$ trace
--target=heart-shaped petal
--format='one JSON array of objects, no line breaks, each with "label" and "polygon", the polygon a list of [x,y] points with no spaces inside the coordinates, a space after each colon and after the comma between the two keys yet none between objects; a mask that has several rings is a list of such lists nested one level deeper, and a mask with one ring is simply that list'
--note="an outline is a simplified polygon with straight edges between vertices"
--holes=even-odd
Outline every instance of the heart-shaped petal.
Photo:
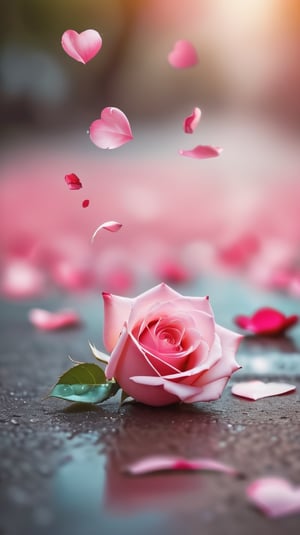
[{"label": "heart-shaped petal", "polygon": [[246,494],[249,500],[261,510],[266,516],[276,518],[300,512],[300,487],[295,487],[288,481],[284,479],[275,477],[265,477],[253,481],[246,489]]},{"label": "heart-shaped petal", "polygon": [[88,62],[98,53],[102,46],[102,39],[100,35],[97,31],[92,29],[89,29],[82,32],[83,33],[78,33],[74,30],[68,30],[64,32],[61,39],[61,43],[62,47],[67,54],[71,57],[77,61],[85,64]]},{"label": "heart-shaped petal", "polygon": [[200,120],[201,116],[201,112],[200,108],[196,107],[195,107],[191,115],[186,117],[183,124],[183,128],[185,133],[192,134],[196,128]]},{"label": "heart-shaped petal", "polygon": [[101,113],[101,118],[96,120],[91,124],[89,129],[91,141],[97,146],[103,149],[113,149],[119,147],[133,139],[133,137],[130,124],[127,117],[120,109],[113,107],[105,107]]},{"label": "heart-shaped petal", "polygon": [[222,148],[208,145],[199,145],[194,148],[195,149],[187,150],[181,150],[179,151],[180,155],[192,158],[199,159],[204,159],[216,157],[220,155],[223,150]]},{"label": "heart-shaped petal", "polygon": [[185,40],[178,40],[175,44],[172,50],[168,55],[168,61],[171,66],[178,69],[191,67],[196,65],[198,62],[198,56],[197,52],[195,48],[189,41]]},{"label": "heart-shaped petal", "polygon": [[248,316],[240,315],[235,318],[236,325],[255,334],[262,335],[276,335],[281,334],[285,331],[290,328],[298,322],[299,318],[297,315],[286,316],[279,311],[270,307],[263,307],[255,312],[252,316]]},{"label": "heart-shaped petal", "polygon": [[234,395],[242,397],[253,400],[257,400],[262,398],[274,396],[283,394],[294,391],[296,388],[296,386],[289,384],[285,383],[273,382],[266,383],[258,380],[249,381],[243,382],[238,383],[233,386],[231,391]]}]

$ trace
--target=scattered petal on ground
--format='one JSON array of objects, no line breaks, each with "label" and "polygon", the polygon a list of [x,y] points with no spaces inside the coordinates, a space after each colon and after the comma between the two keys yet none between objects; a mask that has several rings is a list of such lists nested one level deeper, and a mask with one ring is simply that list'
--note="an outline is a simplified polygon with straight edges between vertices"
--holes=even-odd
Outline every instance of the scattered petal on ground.
[{"label": "scattered petal on ground", "polygon": [[246,489],[246,494],[251,503],[258,507],[266,516],[275,518],[297,513],[300,513],[300,487],[295,487],[287,480],[275,477],[265,477],[253,481]]},{"label": "scattered petal on ground", "polygon": [[274,396],[283,394],[291,392],[295,390],[296,386],[289,384],[285,383],[273,382],[265,383],[261,381],[257,380],[252,380],[254,381],[249,381],[237,383],[233,386],[231,391],[234,395],[245,398],[253,400],[257,400],[262,398]]},{"label": "scattered petal on ground", "polygon": [[82,188],[82,184],[79,178],[76,174],[72,173],[65,175],[65,180],[70,190],[78,190]]},{"label": "scattered petal on ground", "polygon": [[71,291],[85,290],[92,287],[95,283],[95,276],[93,270],[93,266],[88,262],[79,263],[74,260],[58,260],[52,264],[51,274],[54,281],[59,287]]},{"label": "scattered petal on ground", "polygon": [[29,320],[36,328],[44,330],[55,330],[75,326],[81,323],[79,316],[74,312],[70,310],[63,310],[56,312],[50,312],[46,310],[38,308],[34,308],[29,311]]},{"label": "scattered petal on ground", "polygon": [[98,53],[102,46],[102,39],[100,35],[97,31],[92,29],[89,29],[79,33],[73,30],[66,30],[62,36],[61,43],[62,47],[67,54],[71,57],[77,61],[85,64],[88,62]]},{"label": "scattered petal on ground", "polygon": [[181,150],[179,151],[180,155],[192,158],[199,159],[204,159],[216,157],[220,155],[223,150],[222,148],[208,145],[199,145],[194,148],[195,149],[187,150]]},{"label": "scattered petal on ground", "polygon": [[45,289],[45,277],[43,273],[40,269],[23,260],[11,260],[4,268],[1,275],[1,281],[0,285],[1,293],[10,298],[27,298],[41,295]]},{"label": "scattered petal on ground", "polygon": [[82,201],[82,207],[85,208],[89,206],[90,202],[90,200],[88,199],[86,199]]},{"label": "scattered petal on ground", "polygon": [[123,225],[122,224],[115,221],[109,221],[105,222],[98,227],[97,228],[93,234],[91,240],[93,242],[98,232],[103,229],[107,230],[111,232],[116,232],[120,230]]},{"label": "scattered petal on ground", "polygon": [[197,126],[199,123],[201,116],[201,112],[200,108],[196,107],[195,107],[191,115],[186,117],[183,124],[183,128],[185,133],[192,134],[195,130]]},{"label": "scattered petal on ground", "polygon": [[162,455],[160,456],[152,456],[143,458],[127,466],[125,471],[133,475],[139,475],[153,472],[169,470],[192,470],[190,471],[204,470],[215,471],[227,473],[233,475],[237,473],[235,469],[225,464],[212,459],[202,458],[191,459],[189,460],[184,458],[173,456],[166,456]]},{"label": "scattered petal on ground", "polygon": [[112,149],[117,148],[130,141],[133,139],[131,128],[129,121],[125,114],[120,109],[113,107],[105,107],[101,113],[101,118],[92,122],[89,129],[90,140],[98,147],[105,149]]},{"label": "scattered petal on ground", "polygon": [[264,307],[255,312],[252,316],[239,315],[234,320],[239,327],[255,334],[266,335],[273,335],[282,333],[297,323],[300,318],[296,315],[286,316],[278,310],[268,307]]},{"label": "scattered petal on ground", "polygon": [[189,41],[185,40],[178,40],[174,45],[173,49],[168,55],[168,61],[171,66],[179,69],[186,68],[194,66],[198,63],[198,56],[197,52],[195,48]]}]

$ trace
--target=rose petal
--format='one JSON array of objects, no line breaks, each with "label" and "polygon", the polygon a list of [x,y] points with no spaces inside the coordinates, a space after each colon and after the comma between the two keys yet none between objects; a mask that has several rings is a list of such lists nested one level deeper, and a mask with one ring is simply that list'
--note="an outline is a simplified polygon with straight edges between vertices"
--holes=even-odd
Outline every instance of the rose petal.
[{"label": "rose petal", "polygon": [[192,158],[199,159],[206,159],[216,157],[220,155],[223,150],[222,148],[208,145],[199,145],[194,148],[195,149],[187,150],[180,150],[179,153],[180,155]]},{"label": "rose petal", "polygon": [[104,325],[103,329],[104,345],[108,352],[112,351],[118,340],[121,332],[130,312],[134,299],[114,295],[109,293],[103,292],[104,312]]},{"label": "rose petal", "polygon": [[213,459],[205,458],[186,459],[180,457],[159,455],[161,456],[150,456],[141,459],[128,465],[124,470],[132,475],[137,475],[146,474],[152,472],[171,470],[189,470],[193,471],[204,470],[214,471],[226,473],[232,475],[236,475],[237,471],[229,465],[222,463]]},{"label": "rose petal", "polygon": [[123,225],[122,224],[115,221],[108,221],[106,222],[105,222],[98,227],[97,228],[93,234],[91,240],[91,242],[93,242],[98,232],[102,229],[104,229],[111,232],[116,232],[120,230]]},{"label": "rose petal", "polygon": [[113,107],[105,107],[101,113],[101,118],[96,120],[90,125],[89,132],[91,141],[98,147],[105,149],[112,149],[117,148],[130,141],[134,138],[133,137],[130,124],[127,117],[120,109]]},{"label": "rose petal", "polygon": [[90,202],[90,200],[88,199],[86,199],[82,201],[82,207],[85,208],[89,206]]},{"label": "rose petal", "polygon": [[72,173],[65,175],[65,180],[70,190],[78,190],[82,188],[82,184],[79,178],[76,174]]},{"label": "rose petal", "polygon": [[251,503],[258,507],[266,516],[276,518],[300,512],[300,487],[295,487],[288,481],[284,479],[275,477],[267,477],[254,480],[246,489],[246,494]]},{"label": "rose petal", "polygon": [[232,387],[231,393],[237,396],[242,397],[253,400],[279,395],[294,391],[296,388],[296,386],[289,384],[285,383],[281,383],[271,382],[267,383],[257,380],[252,381],[241,382],[236,384]]},{"label": "rose petal", "polygon": [[185,40],[178,40],[174,45],[173,49],[168,55],[168,61],[171,66],[175,68],[186,68],[194,66],[198,63],[198,56],[197,52],[195,48],[189,41]]},{"label": "rose petal", "polygon": [[150,289],[144,292],[134,299],[134,306],[131,311],[128,321],[129,331],[133,328],[138,318],[145,318],[146,315],[153,303],[158,303],[171,302],[175,299],[182,298],[181,294],[180,294],[164,283],[161,283]]},{"label": "rose petal", "polygon": [[195,107],[191,115],[186,117],[184,121],[183,126],[184,132],[188,134],[192,134],[195,130],[200,120],[201,116],[201,112],[200,108],[196,107]]},{"label": "rose petal", "polygon": [[64,32],[61,39],[61,43],[62,47],[67,54],[71,57],[77,61],[85,64],[89,61],[98,53],[102,46],[102,39],[100,35],[97,31],[92,29],[89,29],[79,33],[73,30],[68,30]]},{"label": "rose petal", "polygon": [[299,317],[296,315],[286,316],[278,310],[268,307],[264,307],[255,312],[252,316],[239,315],[234,320],[237,326],[256,334],[267,335],[273,335],[282,333],[294,325],[299,321]]},{"label": "rose petal", "polygon": [[39,329],[46,330],[54,330],[78,325],[80,323],[80,319],[78,315],[74,312],[70,310],[64,310],[57,312],[53,313],[46,310],[37,308],[34,308],[29,311],[29,320],[33,325]]}]

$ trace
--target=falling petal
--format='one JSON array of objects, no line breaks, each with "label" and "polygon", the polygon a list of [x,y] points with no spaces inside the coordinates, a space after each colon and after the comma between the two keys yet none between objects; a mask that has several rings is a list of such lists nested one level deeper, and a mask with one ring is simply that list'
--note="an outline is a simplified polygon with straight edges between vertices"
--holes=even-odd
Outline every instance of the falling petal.
[{"label": "falling petal", "polygon": [[238,326],[255,334],[264,335],[276,335],[282,333],[297,323],[300,318],[296,315],[286,316],[278,310],[272,308],[264,307],[255,312],[251,317],[241,315],[236,317],[234,320]]},{"label": "falling petal", "polygon": [[112,107],[107,107],[102,110],[100,119],[95,120],[90,126],[89,133],[91,141],[98,147],[105,149],[112,149],[117,148],[130,141],[134,138],[133,137],[130,124],[127,117],[120,109]]},{"label": "falling petal", "polygon": [[180,155],[192,158],[199,159],[204,159],[216,157],[220,155],[223,150],[222,148],[208,145],[199,145],[194,148],[195,149],[187,150],[181,150],[179,151]]},{"label": "falling petal", "polygon": [[201,112],[200,108],[196,107],[195,107],[191,115],[186,117],[183,124],[183,128],[185,133],[192,134],[195,130],[197,126],[199,123],[201,116]]},{"label": "falling petal", "polygon": [[288,481],[284,479],[276,477],[266,477],[264,478],[256,479],[247,487],[246,492],[248,499],[268,517],[277,518],[297,513],[300,513],[300,487],[295,487]]},{"label": "falling petal", "polygon": [[78,190],[82,188],[82,184],[79,178],[76,174],[72,173],[65,175],[65,180],[70,190]]},{"label": "falling petal", "polygon": [[89,206],[90,202],[90,200],[88,199],[86,199],[82,201],[82,207],[85,208]]},{"label": "falling petal", "polygon": [[139,475],[153,472],[171,470],[191,470],[189,471],[205,470],[222,472],[233,475],[237,473],[235,469],[225,464],[212,459],[201,458],[189,459],[173,456],[166,456],[162,455],[160,456],[151,456],[143,458],[129,465],[125,469],[125,471],[133,475]]},{"label": "falling petal", "polygon": [[173,49],[168,55],[168,61],[171,66],[179,69],[186,68],[194,66],[198,63],[198,56],[197,52],[195,48],[189,41],[185,40],[178,40],[174,45]]},{"label": "falling petal", "polygon": [[107,221],[99,226],[95,231],[92,236],[91,241],[93,242],[98,232],[103,229],[107,230],[111,232],[116,232],[120,230],[123,225],[122,224],[115,221]]},{"label": "falling petal", "polygon": [[68,30],[64,32],[62,36],[61,43],[62,47],[67,54],[71,57],[77,61],[85,64],[88,62],[98,53],[102,46],[102,39],[100,35],[96,30],[89,29],[79,33],[73,30]]},{"label": "falling petal", "polygon": [[266,383],[258,380],[249,381],[243,382],[238,383],[233,386],[231,391],[234,395],[245,398],[253,400],[257,400],[262,398],[274,396],[283,394],[291,392],[295,390],[296,386],[290,384],[284,383],[280,383],[272,382]]},{"label": "falling petal", "polygon": [[76,326],[80,323],[80,319],[78,315],[74,312],[70,310],[63,310],[53,313],[46,310],[37,308],[34,308],[29,311],[29,321],[37,328],[43,330],[54,330]]}]

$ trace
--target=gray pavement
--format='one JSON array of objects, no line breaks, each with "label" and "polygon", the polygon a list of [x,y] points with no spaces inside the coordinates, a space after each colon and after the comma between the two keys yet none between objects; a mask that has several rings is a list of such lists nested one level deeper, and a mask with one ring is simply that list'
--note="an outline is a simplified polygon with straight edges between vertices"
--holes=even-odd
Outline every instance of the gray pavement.
[{"label": "gray pavement", "polygon": [[[1,397],[0,420],[1,429],[0,458],[1,472],[0,535],[95,535],[108,533],[112,535],[159,534],[169,535],[224,534],[266,535],[299,534],[300,515],[274,520],[266,518],[246,501],[245,488],[255,478],[269,474],[285,477],[300,485],[300,427],[299,423],[300,327],[293,328],[289,336],[269,339],[249,337],[242,342],[237,358],[244,368],[235,374],[220,401],[155,409],[131,402],[120,407],[116,399],[97,406],[70,405],[62,400],[43,398],[61,373],[69,367],[68,354],[76,360],[93,361],[88,346],[88,339],[101,348],[102,328],[102,306],[99,297],[54,296],[37,302],[1,302]],[[247,313],[262,305],[278,306],[287,313],[299,313],[299,302],[282,296],[255,291],[241,284],[210,280],[182,289],[182,293],[204,294],[210,293],[217,320],[227,326],[232,326],[232,317],[239,313]],[[238,477],[214,473],[164,473],[133,478],[123,473],[122,469],[127,463],[143,456],[161,453],[190,457],[212,457],[236,467],[242,474]],[[85,320],[81,328],[49,333],[36,331],[28,322],[27,314],[32,305],[53,309],[72,305]],[[253,402],[232,396],[230,388],[233,382],[248,378],[276,379],[297,384],[298,390],[294,393]]]}]

